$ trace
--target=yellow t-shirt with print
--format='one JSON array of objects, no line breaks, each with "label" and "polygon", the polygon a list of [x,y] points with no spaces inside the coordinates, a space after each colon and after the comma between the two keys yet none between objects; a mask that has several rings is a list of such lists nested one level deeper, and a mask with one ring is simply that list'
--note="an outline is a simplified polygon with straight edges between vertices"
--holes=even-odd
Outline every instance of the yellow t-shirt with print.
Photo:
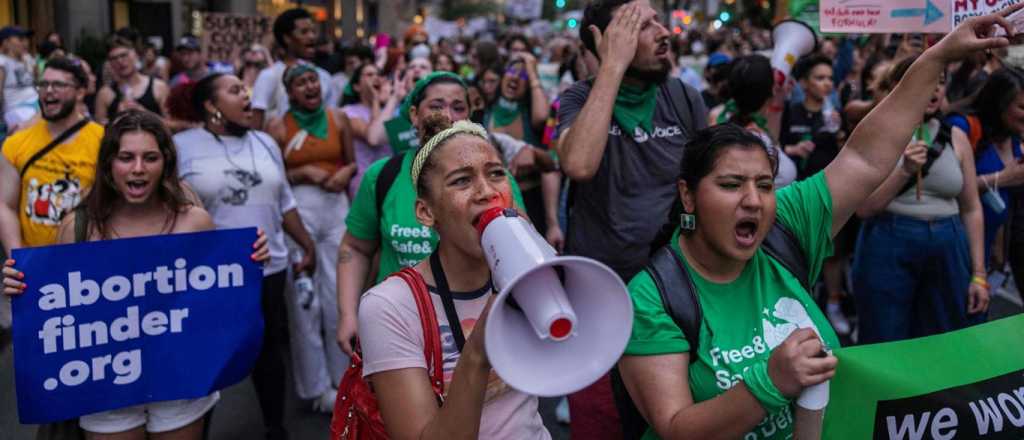
[{"label": "yellow t-shirt with print", "polygon": [[[104,133],[104,127],[94,122],[89,122],[70,138],[40,158],[21,174],[21,194],[18,207],[23,246],[31,247],[56,244],[57,229],[63,217],[80,203],[86,191],[92,186],[101,139]],[[15,133],[5,140],[2,147],[2,154],[20,173],[29,160],[53,140],[45,120],[40,120],[33,125]]]}]

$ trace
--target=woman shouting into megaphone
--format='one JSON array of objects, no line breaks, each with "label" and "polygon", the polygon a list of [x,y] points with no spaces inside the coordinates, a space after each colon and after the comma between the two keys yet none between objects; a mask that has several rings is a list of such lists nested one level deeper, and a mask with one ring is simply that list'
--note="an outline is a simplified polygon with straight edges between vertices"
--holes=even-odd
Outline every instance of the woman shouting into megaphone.
[{"label": "woman shouting into megaphone", "polygon": [[826,352],[839,344],[834,332],[806,289],[819,275],[824,260],[832,251],[832,238],[892,171],[919,123],[947,64],[977,51],[1009,45],[1007,38],[994,36],[997,24],[1013,34],[1004,17],[1024,5],[1016,5],[999,14],[970,19],[919,57],[893,91],[861,122],[838,155],[822,172],[776,192],[773,183],[778,161],[762,142],[737,126],[727,124],[700,131],[686,147],[678,187],[683,210],[679,226],[669,245],[669,254],[676,271],[688,275],[701,319],[690,328],[674,307],[667,311],[662,296],[684,295],[683,289],[661,293],[654,277],[662,274],[660,266],[638,274],[629,285],[635,311],[633,333],[619,365],[625,386],[650,427],[645,438],[686,439],[760,439],[811,438],[819,436],[820,417],[802,418],[793,405],[817,411],[827,400],[827,380],[834,376],[837,360]]},{"label": "woman shouting into megaphone", "polygon": [[446,115],[434,113],[425,117],[420,127],[421,144],[411,168],[411,179],[416,190],[415,213],[419,222],[437,233],[438,245],[431,257],[413,267],[414,276],[428,287],[441,341],[443,377],[443,397],[438,399],[424,353],[426,343],[420,315],[410,285],[400,277],[388,278],[364,294],[358,309],[359,334],[363,358],[363,374],[372,384],[387,432],[393,439],[436,439],[465,438],[507,439],[550,439],[537,410],[538,399],[507,387],[493,372],[484,349],[485,316],[490,307],[493,290],[490,272],[475,224],[482,213],[492,208],[509,208],[513,206],[512,186],[501,158],[482,127],[466,121],[451,124]]}]

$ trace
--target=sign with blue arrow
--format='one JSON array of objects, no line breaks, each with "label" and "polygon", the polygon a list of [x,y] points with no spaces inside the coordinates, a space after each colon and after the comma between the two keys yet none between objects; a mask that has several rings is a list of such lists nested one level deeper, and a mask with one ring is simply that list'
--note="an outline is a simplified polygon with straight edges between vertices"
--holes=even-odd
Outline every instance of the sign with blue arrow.
[{"label": "sign with blue arrow", "polygon": [[989,0],[820,0],[820,24],[822,33],[948,33],[953,27],[953,13],[954,3],[960,2],[971,3],[985,3]]},{"label": "sign with blue arrow", "polygon": [[946,15],[930,0],[925,0],[925,8],[908,8],[894,9],[890,12],[892,18],[900,19],[922,17],[924,25],[927,26],[942,19]]}]

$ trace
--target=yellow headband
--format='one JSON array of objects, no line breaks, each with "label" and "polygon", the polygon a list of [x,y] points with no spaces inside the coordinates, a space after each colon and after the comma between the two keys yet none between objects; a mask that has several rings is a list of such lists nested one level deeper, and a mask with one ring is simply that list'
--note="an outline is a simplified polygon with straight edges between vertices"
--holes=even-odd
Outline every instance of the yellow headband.
[{"label": "yellow headband", "polygon": [[411,176],[414,187],[418,187],[419,177],[426,162],[430,155],[437,147],[445,142],[452,137],[459,134],[468,134],[476,136],[487,141],[488,137],[486,130],[480,125],[466,120],[462,120],[454,123],[451,127],[444,130],[435,135],[423,146],[418,150],[411,168]]}]

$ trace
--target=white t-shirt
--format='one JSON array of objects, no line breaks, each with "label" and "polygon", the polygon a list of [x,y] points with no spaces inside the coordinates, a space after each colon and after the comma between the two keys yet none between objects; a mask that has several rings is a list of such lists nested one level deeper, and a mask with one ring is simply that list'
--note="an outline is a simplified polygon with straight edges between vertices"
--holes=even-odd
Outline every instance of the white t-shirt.
[{"label": "white t-shirt", "polygon": [[[422,327],[416,303],[408,286],[401,278],[390,277],[363,294],[358,311],[359,333],[364,362],[363,369],[364,377],[375,373],[406,368],[426,368]],[[538,398],[513,389],[504,383],[492,369],[488,382],[480,423],[479,439],[549,440],[550,436],[537,410]],[[453,338],[440,296],[430,291],[442,341],[443,373],[446,394],[450,386],[455,367],[460,355]],[[456,309],[465,337],[469,338],[476,322],[488,299],[489,290],[468,293],[452,292]]]},{"label": "white t-shirt", "polygon": [[38,94],[34,86],[33,74],[29,67],[22,61],[0,54],[0,66],[5,74],[3,86],[4,120],[9,125],[20,124],[32,119],[38,111]]},{"label": "white t-shirt", "polygon": [[[282,78],[287,66],[280,60],[260,71],[253,88],[252,108],[264,111],[264,121],[282,116],[289,108],[289,98],[282,82]],[[329,73],[322,69],[310,64],[318,73],[324,105],[329,108],[337,107],[340,99],[340,90],[336,90],[332,85],[332,79]]]},{"label": "white t-shirt", "polygon": [[264,268],[264,275],[275,273],[288,268],[288,251],[285,243],[283,227],[283,215],[297,206],[286,177],[280,152],[275,141],[267,133],[251,130],[242,137],[220,136],[219,140],[205,128],[195,128],[176,134],[173,139],[177,147],[179,174],[197,194],[210,214],[217,228],[261,227],[268,238],[270,259]]}]

